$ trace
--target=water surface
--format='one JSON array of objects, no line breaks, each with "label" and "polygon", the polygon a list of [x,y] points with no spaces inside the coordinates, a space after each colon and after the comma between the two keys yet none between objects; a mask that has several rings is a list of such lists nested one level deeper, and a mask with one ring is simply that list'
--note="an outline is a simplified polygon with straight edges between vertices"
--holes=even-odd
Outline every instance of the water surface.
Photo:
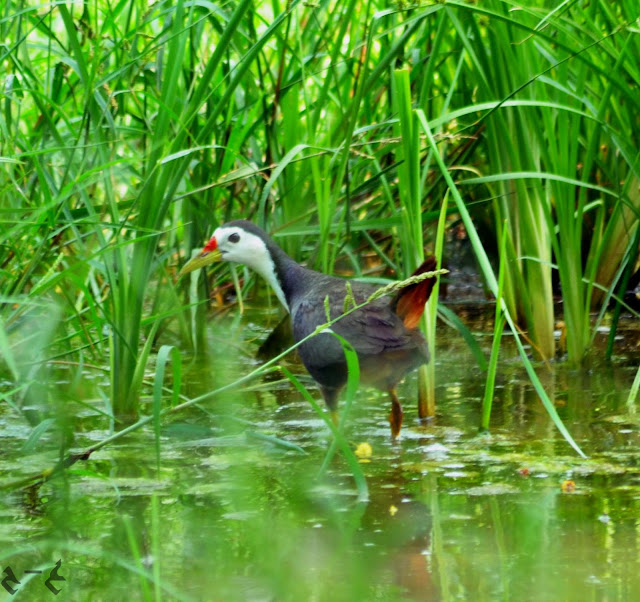
[{"label": "water surface", "polygon": [[[0,599],[54,599],[45,582],[58,561],[61,580],[50,582],[66,600],[163,599],[172,600],[639,600],[640,465],[638,416],[635,403],[626,403],[637,366],[635,323],[629,321],[614,362],[595,361],[579,372],[560,362],[537,371],[566,425],[588,457],[582,460],[559,435],[537,397],[507,335],[503,346],[490,434],[478,433],[484,377],[460,336],[442,326],[436,348],[437,417],[421,425],[415,407],[416,379],[412,375],[399,390],[405,406],[405,425],[399,442],[389,440],[387,396],[365,388],[360,391],[345,431],[353,448],[366,441],[373,455],[361,464],[368,481],[370,502],[358,503],[352,476],[344,459],[338,455],[324,474],[318,475],[331,438],[321,419],[281,375],[274,374],[172,417],[163,424],[159,470],[151,426],[100,450],[41,486],[5,493],[0,500],[2,563],[13,570],[15,596],[0,588]],[[32,429],[9,406],[0,406],[0,485],[54,466],[62,449],[86,447],[108,435],[109,421],[94,411],[105,407],[100,391],[108,391],[107,375],[86,370],[86,382],[70,385],[71,369],[58,368],[53,381],[42,384],[48,393],[38,411],[48,410],[57,422],[31,451],[23,446]],[[184,374],[186,396],[193,397],[237,379],[259,363],[253,358],[275,316],[251,310],[240,320],[221,319],[210,322],[205,351]],[[468,319],[486,349],[490,344],[491,325],[478,315]],[[318,394],[298,363],[286,362],[318,399]]]}]

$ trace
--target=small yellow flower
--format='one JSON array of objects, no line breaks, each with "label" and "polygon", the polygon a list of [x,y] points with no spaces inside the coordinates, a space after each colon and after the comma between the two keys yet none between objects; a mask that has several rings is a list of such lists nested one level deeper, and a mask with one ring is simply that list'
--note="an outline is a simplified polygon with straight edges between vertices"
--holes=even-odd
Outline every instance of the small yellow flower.
[{"label": "small yellow flower", "polygon": [[393,517],[398,512],[398,508],[394,505],[391,505],[389,508],[389,514]]},{"label": "small yellow flower", "polygon": [[359,443],[355,451],[355,455],[362,461],[369,462],[372,455],[372,448],[370,444],[366,442]]}]

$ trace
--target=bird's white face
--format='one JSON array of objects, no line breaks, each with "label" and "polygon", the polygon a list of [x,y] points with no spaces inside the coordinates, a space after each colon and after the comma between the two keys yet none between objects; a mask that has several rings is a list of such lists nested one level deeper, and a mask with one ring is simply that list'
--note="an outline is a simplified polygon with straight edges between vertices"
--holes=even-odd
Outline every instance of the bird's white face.
[{"label": "bird's white face", "polygon": [[183,275],[211,264],[218,261],[228,261],[243,264],[253,269],[265,279],[272,287],[281,302],[288,312],[289,308],[285,296],[277,276],[273,259],[264,241],[258,236],[238,226],[223,226],[216,229],[213,235],[200,253],[191,259],[180,271],[179,277]]},{"label": "bird's white face", "polygon": [[244,264],[257,272],[268,282],[285,308],[289,311],[286,299],[276,275],[275,267],[272,257],[263,240],[259,237],[237,226],[226,226],[217,228],[205,249],[210,248],[220,253],[221,260]]},{"label": "bird's white face", "polygon": [[207,246],[211,245],[221,253],[221,260],[244,264],[255,270],[266,278],[264,270],[273,271],[273,263],[264,242],[257,236],[237,226],[217,227]]}]

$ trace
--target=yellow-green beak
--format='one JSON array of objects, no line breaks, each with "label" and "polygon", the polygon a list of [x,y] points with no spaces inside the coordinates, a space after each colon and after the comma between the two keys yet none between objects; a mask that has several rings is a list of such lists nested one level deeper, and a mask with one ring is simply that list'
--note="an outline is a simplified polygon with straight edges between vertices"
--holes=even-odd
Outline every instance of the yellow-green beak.
[{"label": "yellow-green beak", "polygon": [[178,278],[180,278],[186,274],[211,264],[222,260],[222,253],[216,249],[211,251],[204,251],[198,255],[195,256],[184,265],[178,274]]}]

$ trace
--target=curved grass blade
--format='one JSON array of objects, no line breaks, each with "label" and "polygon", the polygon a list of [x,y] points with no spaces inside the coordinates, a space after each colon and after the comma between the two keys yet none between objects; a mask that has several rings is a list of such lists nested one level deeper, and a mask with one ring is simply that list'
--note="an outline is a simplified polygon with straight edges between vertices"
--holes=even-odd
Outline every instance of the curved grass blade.
[{"label": "curved grass blade", "polygon": [[361,466],[340,429],[335,426],[327,414],[313,398],[307,389],[300,383],[299,379],[283,366],[279,367],[294,386],[310,404],[319,417],[323,420],[332,433],[337,445],[341,450],[353,475],[358,495],[358,501],[369,501],[369,494],[366,479],[362,470]]},{"label": "curved grass blade", "polygon": [[[347,366],[347,384],[345,388],[345,402],[341,414],[338,430],[343,434],[349,413],[359,385],[360,375],[359,364],[357,354],[351,344],[340,335],[328,328],[325,332],[327,332],[338,339],[343,349]],[[336,440],[334,439],[324,459],[319,472],[323,474],[328,467],[336,451]]]},{"label": "curved grass blade", "polygon": [[484,371],[488,368],[487,360],[482,349],[473,334],[469,329],[452,310],[445,305],[440,304],[438,308],[438,312],[441,318],[453,328],[457,330],[466,342],[474,357],[480,369]]},{"label": "curved grass blade", "polygon": [[307,452],[300,446],[284,439],[274,436],[254,431],[246,431],[244,435],[248,438],[266,442],[278,447],[291,451],[295,451],[301,454],[307,455]]},{"label": "curved grass blade", "polygon": [[[437,278],[433,287],[430,298],[426,304],[424,316],[422,320],[423,328],[430,347],[430,362],[419,367],[418,376],[419,416],[435,417],[436,407],[436,398],[435,391],[436,373],[435,369],[436,357],[436,333],[439,298],[440,279]],[[437,259],[436,270],[441,270],[442,262],[449,192],[447,191],[442,201],[437,226],[434,252]]]},{"label": "curved grass blade", "polygon": [[33,428],[28,438],[22,446],[20,451],[24,453],[29,453],[34,450],[41,438],[55,423],[55,419],[51,418],[46,418]]},{"label": "curved grass blade", "polygon": [[506,245],[508,229],[504,227],[502,233],[500,251],[500,264],[498,282],[498,295],[496,302],[494,332],[488,371],[485,383],[485,391],[482,404],[481,430],[485,431],[489,429],[490,418],[495,387],[495,380],[500,347],[503,332],[505,324],[505,318],[502,309],[504,302],[503,298],[506,263],[508,259],[506,252]]}]

